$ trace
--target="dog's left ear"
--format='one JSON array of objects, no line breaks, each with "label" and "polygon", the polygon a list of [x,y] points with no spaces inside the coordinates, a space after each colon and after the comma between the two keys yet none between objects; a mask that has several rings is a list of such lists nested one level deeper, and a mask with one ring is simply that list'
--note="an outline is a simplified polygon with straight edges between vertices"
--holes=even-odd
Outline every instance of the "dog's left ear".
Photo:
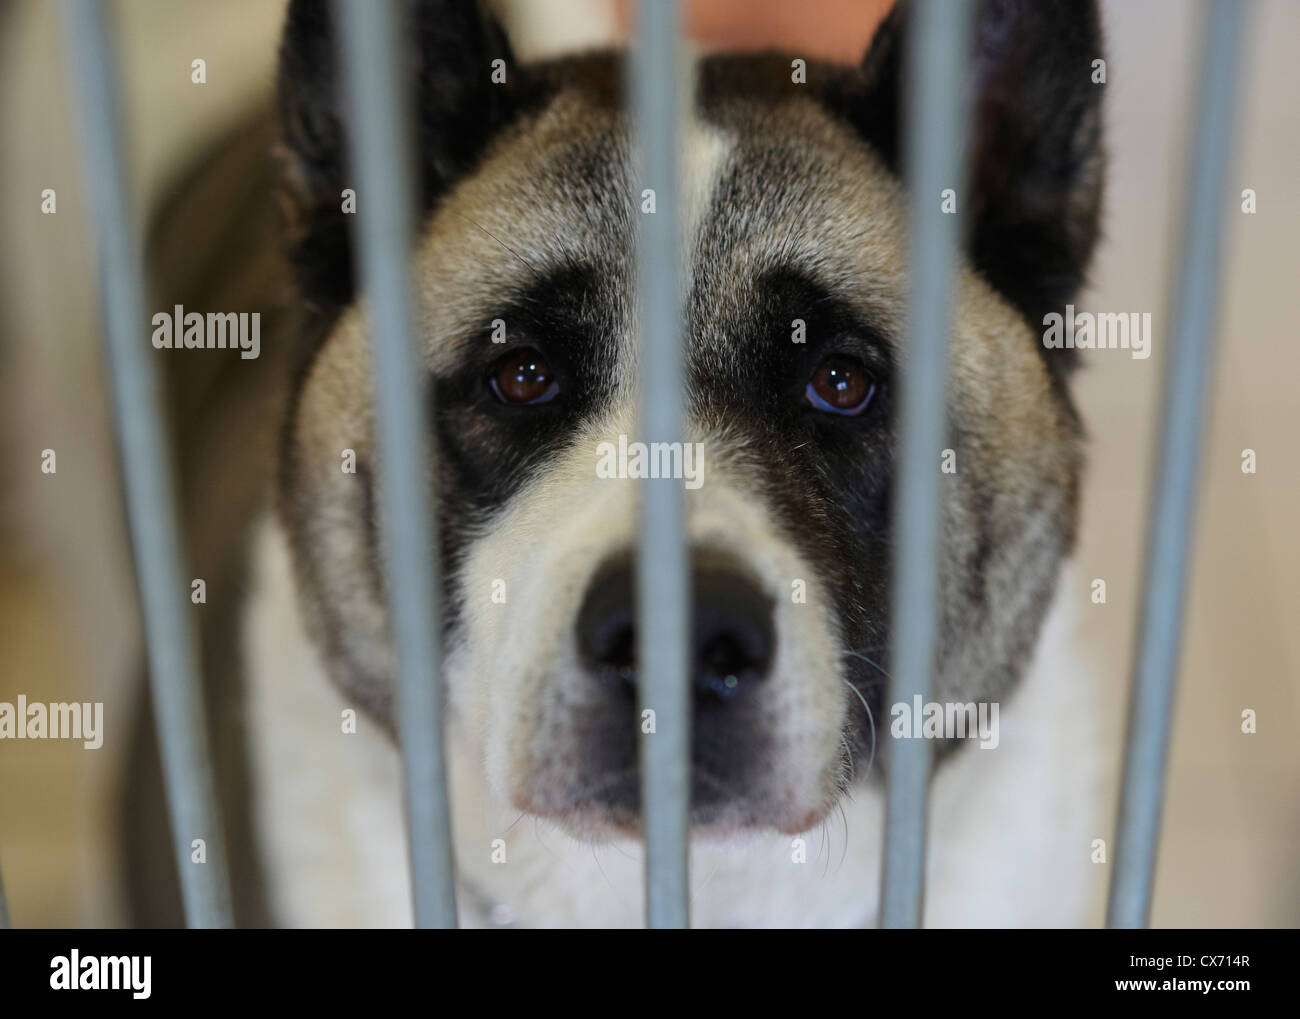
[{"label": "dog's left ear", "polygon": [[[953,183],[968,231],[967,246],[972,261],[985,277],[1035,324],[1073,298],[1082,284],[1097,237],[1103,178],[1101,103],[1105,88],[1102,41],[1099,15],[1094,0],[977,0],[969,88],[968,184]],[[901,102],[909,9],[908,0],[900,0],[878,31],[861,67],[866,86],[853,115],[861,130],[896,170],[901,156]]]}]

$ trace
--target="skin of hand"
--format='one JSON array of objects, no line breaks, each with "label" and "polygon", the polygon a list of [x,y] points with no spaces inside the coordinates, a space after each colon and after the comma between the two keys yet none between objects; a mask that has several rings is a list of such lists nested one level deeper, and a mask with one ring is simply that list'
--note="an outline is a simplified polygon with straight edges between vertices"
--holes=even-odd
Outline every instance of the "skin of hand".
[{"label": "skin of hand", "polygon": [[[686,0],[684,17],[687,34],[705,50],[730,50],[749,51],[775,49],[813,58],[852,64],[860,61],[876,28],[892,6],[893,0]],[[631,0],[616,0],[617,15],[623,32],[631,34],[636,6]]]}]

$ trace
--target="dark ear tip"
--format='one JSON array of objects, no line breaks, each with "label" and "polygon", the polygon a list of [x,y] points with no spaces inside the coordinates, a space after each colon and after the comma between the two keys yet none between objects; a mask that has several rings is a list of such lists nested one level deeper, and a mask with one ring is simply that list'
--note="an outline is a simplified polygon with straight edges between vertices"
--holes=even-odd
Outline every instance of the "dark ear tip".
[{"label": "dark ear tip", "polygon": [[[1089,41],[1100,47],[1102,40],[1102,21],[1099,3],[1095,0],[976,0],[975,20],[977,38],[984,42],[994,42],[1010,35],[1012,27],[1028,23],[1056,27],[1072,35],[1074,43]],[[891,43],[901,41],[910,17],[912,0],[897,0],[876,30],[862,61],[862,68],[870,72],[885,59],[901,57],[901,48]]]},{"label": "dark ear tip", "polygon": [[[344,304],[351,296],[349,221],[340,208],[346,173],[344,118],[333,6],[329,0],[290,0],[285,14],[279,52],[276,103],[279,136],[280,192],[290,250],[304,299],[324,308]],[[514,113],[520,102],[520,76],[511,71],[508,88],[489,83],[487,71],[492,60],[503,57],[513,69],[514,62],[504,30],[479,0],[405,0],[400,9],[405,20],[396,59],[409,71],[417,123],[423,213],[437,194],[470,169],[492,136]],[[392,0],[347,0],[356,3],[378,3]]]},{"label": "dark ear tip", "polygon": [[284,25],[281,33],[280,62],[299,60],[313,53],[323,43],[328,43],[332,37],[332,12],[329,0],[290,0],[286,10]]},{"label": "dark ear tip", "polygon": [[897,0],[885,17],[876,27],[860,65],[862,72],[868,81],[876,81],[887,73],[887,68],[897,62],[901,49],[899,44],[910,6],[909,0]]},{"label": "dark ear tip", "polygon": [[1019,37],[1027,35],[1055,35],[1057,44],[1067,44],[1076,48],[1100,46],[1102,37],[1100,8],[1096,0],[979,0],[976,13],[977,36],[982,50],[996,52]]}]

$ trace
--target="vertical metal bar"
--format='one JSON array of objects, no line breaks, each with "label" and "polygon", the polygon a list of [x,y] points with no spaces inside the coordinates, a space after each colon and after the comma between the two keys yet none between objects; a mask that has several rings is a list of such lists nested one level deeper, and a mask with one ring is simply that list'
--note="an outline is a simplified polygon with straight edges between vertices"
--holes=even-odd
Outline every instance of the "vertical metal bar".
[{"label": "vertical metal bar", "polygon": [[2,876],[0,876],[0,930],[10,929],[11,923],[4,891]]},{"label": "vertical metal bar", "polygon": [[[655,732],[642,736],[640,757],[647,868],[646,883],[647,925],[653,928],[682,928],[688,925],[688,861],[691,703],[687,652],[689,592],[683,485],[679,479],[643,479],[638,566],[638,640],[641,708],[655,711]],[[682,336],[683,295],[679,266],[679,40],[680,14],[676,0],[644,0],[639,5],[632,80],[639,189],[654,190],[655,212],[641,215],[638,254],[641,395],[640,424],[646,442],[680,442],[683,438],[684,386]]]},{"label": "vertical metal bar", "polygon": [[[86,181],[96,232],[108,361],[128,513],[149,661],[149,671],[174,845],[187,923],[192,927],[223,927],[232,924],[224,839],[208,749],[207,732],[176,507],[172,457],[151,356],[140,251],[126,185],[116,106],[116,79],[100,3],[95,0],[64,0],[63,12],[74,82],[81,109],[81,131],[86,160]],[[203,839],[206,863],[192,863],[192,840]]]},{"label": "vertical metal bar", "polygon": [[1146,572],[1129,719],[1108,918],[1110,927],[1136,928],[1148,925],[1182,628],[1190,540],[1192,536],[1207,384],[1217,323],[1219,267],[1224,216],[1230,203],[1226,192],[1245,5],[1235,0],[1215,0],[1204,28],[1195,133],[1181,225],[1181,262],[1170,305],[1170,347],[1165,354],[1158,471],[1148,522]]},{"label": "vertical metal bar", "polygon": [[[962,192],[966,120],[964,101],[972,19],[971,3],[946,0],[921,0],[913,5],[907,45],[904,167],[909,183],[910,220],[908,342],[901,394],[901,465],[894,509],[896,548],[892,570],[892,634],[890,703],[912,703],[915,696],[930,700],[937,640],[940,461],[945,432],[948,331],[951,313],[951,290],[959,243],[959,217],[941,211],[941,192],[947,187]],[[889,747],[884,869],[882,879],[880,922],[882,927],[917,927],[922,915],[928,785],[933,751],[928,740],[894,740]]]},{"label": "vertical metal bar", "polygon": [[400,6],[391,2],[364,3],[336,0],[333,8],[344,73],[351,166],[357,181],[358,207],[355,232],[370,324],[382,487],[386,527],[386,575],[398,661],[396,704],[404,765],[406,809],[416,926],[456,927],[455,891],[439,677],[441,633],[438,593],[439,567],[433,532],[434,503],[428,442],[430,420],[414,338],[409,259],[416,218],[412,102],[401,59]]}]

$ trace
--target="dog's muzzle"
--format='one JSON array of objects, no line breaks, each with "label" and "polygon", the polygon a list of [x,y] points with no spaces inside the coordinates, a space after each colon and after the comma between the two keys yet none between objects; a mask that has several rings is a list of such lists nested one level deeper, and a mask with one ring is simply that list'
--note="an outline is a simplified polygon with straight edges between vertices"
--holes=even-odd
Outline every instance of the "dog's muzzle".
[{"label": "dog's muzzle", "polygon": [[[746,795],[746,761],[757,751],[762,733],[754,703],[758,689],[769,680],[776,649],[773,602],[741,564],[716,554],[698,551],[692,556],[689,653],[693,698],[692,725],[693,813],[698,822]],[[594,798],[607,808],[635,810],[639,803],[639,784],[636,780],[638,725],[637,619],[634,562],[624,554],[607,562],[593,577],[577,617],[575,638],[584,673],[614,714],[627,723],[612,726],[603,737],[599,757],[614,767],[627,770],[626,780],[601,785]]]}]

